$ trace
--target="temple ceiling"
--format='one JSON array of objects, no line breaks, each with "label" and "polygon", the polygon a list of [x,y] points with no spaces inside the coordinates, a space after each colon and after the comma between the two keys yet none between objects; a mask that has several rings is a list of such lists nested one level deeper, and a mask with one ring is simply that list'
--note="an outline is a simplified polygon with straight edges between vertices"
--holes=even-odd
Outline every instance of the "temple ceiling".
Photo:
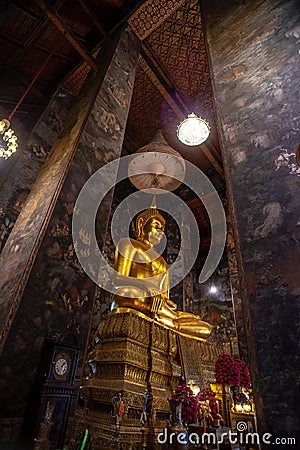
[{"label": "temple ceiling", "polygon": [[[37,75],[42,62],[51,54],[51,58],[17,111],[16,118],[26,126],[33,126],[38,117],[56,88],[62,81],[73,94],[77,95],[88,73],[97,68],[95,58],[100,48],[106,45],[115,29],[127,20],[141,41],[141,50],[124,142],[123,154],[134,153],[137,149],[150,142],[157,130],[161,129],[167,142],[188,160],[196,165],[207,174],[220,192],[224,190],[224,178],[216,125],[211,82],[199,1],[195,0],[132,1],[126,0],[57,0],[53,2],[41,0],[17,0],[0,3],[1,22],[0,33],[1,43],[0,106],[2,114],[9,114],[30,82]],[[176,129],[180,121],[190,112],[194,112],[208,120],[211,127],[210,138],[202,146],[190,147],[180,144],[176,136]],[[202,215],[201,204],[192,208],[200,223]]]}]

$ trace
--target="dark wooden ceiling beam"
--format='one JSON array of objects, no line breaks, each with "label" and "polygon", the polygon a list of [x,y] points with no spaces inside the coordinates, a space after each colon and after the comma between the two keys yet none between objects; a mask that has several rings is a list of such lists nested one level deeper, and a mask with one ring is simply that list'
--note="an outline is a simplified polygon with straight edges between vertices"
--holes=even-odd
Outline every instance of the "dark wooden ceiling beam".
[{"label": "dark wooden ceiling beam", "polygon": [[27,38],[23,43],[24,47],[27,48],[31,46],[37,39],[38,36],[44,31],[48,24],[48,20],[46,20],[43,22],[38,24],[31,34],[27,37]]},{"label": "dark wooden ceiling beam", "polygon": [[92,57],[82,45],[77,41],[69,30],[67,26],[62,19],[58,17],[55,13],[50,10],[44,2],[43,0],[35,0],[48,19],[53,23],[74,48],[84,59],[89,65],[92,69],[96,71],[98,67],[96,63]]},{"label": "dark wooden ceiling beam", "polygon": [[218,150],[212,138],[210,137],[206,142],[206,146],[207,146],[210,152],[214,157],[220,164],[222,167],[223,165],[222,158],[219,151]]},{"label": "dark wooden ceiling beam", "polygon": [[91,19],[101,33],[107,38],[109,35],[104,26],[99,19],[87,4],[82,0],[78,0],[79,3],[84,10]]},{"label": "dark wooden ceiling beam", "polygon": [[[133,14],[141,7],[145,0],[141,0],[137,2],[137,4],[132,8],[133,9],[126,14],[125,14],[123,18],[110,30],[109,29],[108,37],[104,36],[103,38],[99,40],[98,44],[95,46],[93,51],[91,52],[94,54],[99,50],[107,38],[108,40],[110,36],[114,34],[117,29],[124,25]],[[76,70],[77,70],[85,63],[80,63],[75,66],[73,70],[72,70],[65,76],[64,81],[68,80]]]},{"label": "dark wooden ceiling beam", "polygon": [[[127,130],[126,135],[123,145],[123,153],[130,154],[134,153],[135,149],[139,149],[140,145],[132,135],[131,135]],[[130,148],[127,147],[130,146]]]},{"label": "dark wooden ceiling beam", "polygon": [[150,46],[147,42],[148,41],[143,41],[141,47],[141,53],[144,58],[147,62],[150,67],[154,68],[155,72],[160,75],[159,76],[161,80],[166,86],[169,90],[171,90],[175,89],[175,88],[174,84],[166,70],[163,68],[159,61],[157,57]]},{"label": "dark wooden ceiling beam", "polygon": [[151,81],[158,90],[163,97],[179,118],[181,121],[184,117],[184,113],[174,100],[163,84],[160,80],[156,73],[154,72],[146,61],[143,57],[144,56],[140,56],[139,60],[139,64]]},{"label": "dark wooden ceiling beam", "polygon": [[[72,62],[71,58],[57,51],[53,51],[53,56],[60,58],[63,62],[67,64]],[[24,44],[10,36],[6,36],[6,41],[7,41],[13,44],[18,48],[20,49],[24,49],[25,48]],[[36,48],[48,54],[50,53],[51,49],[45,47],[35,42],[34,41],[33,46]],[[17,65],[17,61],[21,59],[20,56],[16,56],[18,57],[14,58],[16,61],[15,65],[10,62],[14,60],[9,57],[5,62],[5,66],[14,65],[18,66]]]},{"label": "dark wooden ceiling beam", "polygon": [[[15,5],[15,7],[19,9],[27,15],[34,19],[42,22],[43,20],[43,16],[40,10],[34,8],[34,4],[27,3],[29,2],[25,0],[17,0],[19,1],[14,1]],[[54,2],[52,1],[51,5],[53,13],[54,12],[58,12],[58,10],[62,7],[66,0],[55,0]]]},{"label": "dark wooden ceiling beam", "polygon": [[169,93],[171,92],[175,93],[176,98],[176,102],[180,107],[180,108],[185,116],[189,112],[189,108],[187,108],[187,104],[179,90],[169,75],[160,62],[147,42],[143,42],[142,45],[141,52],[144,58],[147,63],[152,69],[156,74],[158,79],[159,79],[161,84],[165,85],[166,88]]},{"label": "dark wooden ceiling beam", "polygon": [[206,143],[204,143],[200,145],[201,149],[205,155],[207,159],[208,159],[215,169],[224,180],[224,174],[223,169],[220,165],[219,163],[213,155],[210,150],[207,146]]}]

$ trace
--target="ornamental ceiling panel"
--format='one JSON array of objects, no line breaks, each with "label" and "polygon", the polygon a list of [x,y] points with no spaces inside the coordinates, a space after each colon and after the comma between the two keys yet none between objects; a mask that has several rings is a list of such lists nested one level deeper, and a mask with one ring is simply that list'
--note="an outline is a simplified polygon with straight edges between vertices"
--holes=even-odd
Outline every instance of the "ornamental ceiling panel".
[{"label": "ornamental ceiling panel", "polygon": [[[136,83],[130,114],[130,126],[131,134],[141,146],[146,144],[145,139],[149,134],[149,130],[153,130],[157,127],[161,128],[167,142],[189,160],[206,171],[210,170],[212,166],[221,174],[219,149],[212,98],[212,91],[200,9],[198,0],[187,0],[173,9],[171,14],[166,14],[164,20],[149,33],[142,43],[143,62],[138,69],[138,73],[143,69],[151,81],[152,87],[148,83],[142,87],[143,92],[138,92],[142,84]],[[190,148],[180,143],[176,136],[176,130],[179,123],[190,112],[194,112],[208,120],[211,127],[211,135],[204,150],[204,147]],[[160,102],[160,112],[155,102],[155,95],[149,105],[157,112],[145,115],[141,102],[139,107],[135,101],[136,96],[142,99],[146,89],[154,93],[153,86],[159,91],[164,100]],[[134,128],[134,116],[138,122],[141,113],[144,117],[144,123],[139,122],[135,132]],[[149,17],[144,12],[143,19],[137,13],[134,17],[139,17],[144,27]],[[143,142],[139,141],[143,135]],[[131,111],[136,108],[136,112]],[[144,126],[146,130],[142,131]]]},{"label": "ornamental ceiling panel", "polygon": [[[67,53],[71,51],[74,52],[68,41],[64,40],[65,39],[60,39],[60,33],[54,25],[50,23],[47,27],[42,28],[39,34],[36,39],[36,46],[40,46],[44,48],[49,48],[50,52],[53,48],[55,52],[59,52],[60,56],[62,56],[62,53]],[[64,52],[63,49],[67,49]]]},{"label": "ornamental ceiling panel", "polygon": [[25,12],[21,10],[17,8],[10,9],[7,14],[8,14],[7,20],[2,23],[0,29],[0,36],[5,37],[21,45],[25,46],[27,41],[35,32],[39,25],[39,22],[33,18]]},{"label": "ornamental ceiling panel", "polygon": [[173,13],[186,0],[148,0],[130,17],[129,23],[136,34],[140,40],[143,40],[151,33]]},{"label": "ornamental ceiling panel", "polygon": [[210,81],[209,71],[202,25],[200,8],[197,0],[188,0],[168,18],[167,18],[163,24],[146,39],[146,43],[154,52],[161,65],[170,76],[176,88],[180,90],[191,107],[200,108],[199,114],[209,112],[213,116],[212,101],[212,93]]},{"label": "ornamental ceiling panel", "polygon": [[[127,125],[124,146],[128,153],[132,153],[142,146],[145,145],[151,141],[155,133],[161,126],[161,111],[164,100],[163,98],[143,70],[139,67],[136,74],[134,88]],[[148,114],[150,110],[152,114]]]}]

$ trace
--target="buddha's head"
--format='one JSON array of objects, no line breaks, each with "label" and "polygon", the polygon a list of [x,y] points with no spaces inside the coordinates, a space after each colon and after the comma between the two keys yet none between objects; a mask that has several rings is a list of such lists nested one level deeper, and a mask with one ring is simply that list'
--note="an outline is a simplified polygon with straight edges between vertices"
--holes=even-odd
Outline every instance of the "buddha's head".
[{"label": "buddha's head", "polygon": [[139,214],[136,221],[137,239],[141,241],[145,241],[149,243],[154,246],[158,244],[162,239],[165,228],[165,220],[162,215],[158,212],[156,208],[152,207],[147,210]]}]

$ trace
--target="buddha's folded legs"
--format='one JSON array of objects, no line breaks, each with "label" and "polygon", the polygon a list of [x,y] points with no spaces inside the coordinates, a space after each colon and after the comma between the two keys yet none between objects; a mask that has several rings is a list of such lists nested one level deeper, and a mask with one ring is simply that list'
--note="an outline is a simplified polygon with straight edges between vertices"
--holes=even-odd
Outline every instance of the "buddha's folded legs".
[{"label": "buddha's folded legs", "polygon": [[112,299],[113,300],[112,309],[119,307],[124,308],[131,308],[142,312],[149,316],[151,310],[151,306],[152,298],[147,296],[146,292],[138,288],[129,286],[124,286],[119,288],[118,288]]},{"label": "buddha's folded legs", "polygon": [[155,319],[157,322],[166,327],[190,337],[206,339],[211,333],[213,327],[209,324],[201,320],[200,317],[190,313],[177,311],[169,305],[165,298],[159,296],[151,297],[147,296],[147,292],[139,288],[128,286],[119,287],[114,295],[112,309],[121,308],[127,308],[139,311],[150,317]]},{"label": "buddha's folded legs", "polygon": [[191,313],[185,312],[179,312],[178,317],[173,321],[178,330],[186,334],[193,335],[199,337],[207,338],[212,332],[213,326],[208,323],[201,320],[200,316],[195,315]]},{"label": "buddha's folded legs", "polygon": [[191,321],[182,322],[178,322],[174,324],[177,325],[177,330],[187,335],[198,337],[206,339],[210,335],[213,328],[213,326],[203,321],[200,321],[196,323]]}]

